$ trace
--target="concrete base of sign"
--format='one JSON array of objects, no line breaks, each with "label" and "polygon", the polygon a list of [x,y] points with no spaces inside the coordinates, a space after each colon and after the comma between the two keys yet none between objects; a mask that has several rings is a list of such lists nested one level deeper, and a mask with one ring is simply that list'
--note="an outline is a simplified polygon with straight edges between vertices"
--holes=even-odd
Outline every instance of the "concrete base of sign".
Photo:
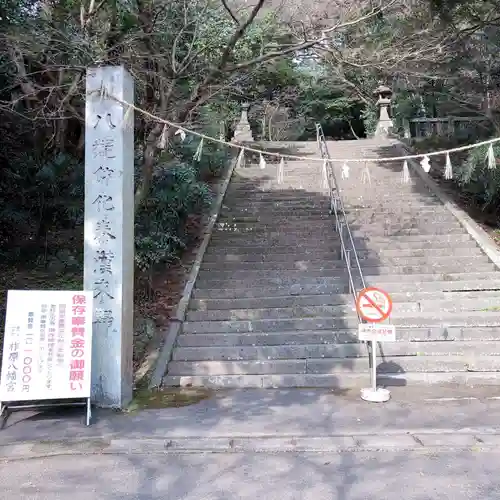
[{"label": "concrete base of sign", "polygon": [[386,402],[390,400],[391,395],[389,390],[381,388],[375,388],[377,389],[369,388],[361,389],[361,398],[365,401],[379,403]]}]

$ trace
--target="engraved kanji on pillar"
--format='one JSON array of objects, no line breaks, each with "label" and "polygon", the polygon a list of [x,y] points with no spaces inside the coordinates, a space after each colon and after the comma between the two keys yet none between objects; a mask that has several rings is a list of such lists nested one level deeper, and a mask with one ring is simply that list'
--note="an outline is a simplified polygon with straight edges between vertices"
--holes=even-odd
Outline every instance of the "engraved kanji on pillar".
[{"label": "engraved kanji on pillar", "polygon": [[134,151],[133,114],[123,102],[134,103],[133,80],[124,67],[100,67],[87,70],[85,157],[85,217],[84,288],[93,292],[94,300],[93,324],[92,383],[92,398],[97,405],[108,407],[123,407],[131,400],[133,375],[132,361],[133,339],[134,230]]}]

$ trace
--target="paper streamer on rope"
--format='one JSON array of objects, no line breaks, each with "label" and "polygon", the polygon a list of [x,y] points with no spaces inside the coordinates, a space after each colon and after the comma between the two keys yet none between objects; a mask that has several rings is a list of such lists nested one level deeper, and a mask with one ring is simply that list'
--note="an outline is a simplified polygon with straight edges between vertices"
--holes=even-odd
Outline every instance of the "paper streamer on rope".
[{"label": "paper streamer on rope", "polygon": [[325,159],[322,165],[322,187],[323,189],[327,189],[329,187],[328,176],[328,163],[326,159]]},{"label": "paper streamer on rope", "polygon": [[237,159],[236,168],[242,167],[244,163],[244,148],[241,148]]},{"label": "paper streamer on rope", "polygon": [[341,178],[344,179],[348,179],[349,177],[349,165],[346,163],[344,163],[341,170]]},{"label": "paper streamer on rope", "polygon": [[182,141],[183,143],[186,138],[186,132],[184,130],[180,129],[178,129],[175,133],[175,135],[179,135],[181,139],[181,143]]},{"label": "paper streamer on rope", "polygon": [[487,156],[487,165],[488,169],[492,170],[496,168],[496,160],[493,147],[493,144],[490,144],[488,149]]},{"label": "paper streamer on rope", "polygon": [[428,156],[426,155],[422,158],[421,162],[422,170],[423,168],[424,172],[429,173],[430,169],[431,169],[430,160]]},{"label": "paper streamer on rope", "polygon": [[367,164],[366,162],[362,173],[362,183],[371,185],[371,175]]},{"label": "paper streamer on rope", "polygon": [[127,109],[124,115],[122,122],[122,127],[124,130],[128,130],[133,127],[133,122],[131,119],[133,108],[132,106],[127,106]]},{"label": "paper streamer on rope", "polygon": [[444,177],[446,180],[450,180],[453,179],[453,171],[450,156],[448,152],[446,155],[446,164],[445,168]]},{"label": "paper streamer on rope", "polygon": [[284,159],[282,156],[281,158],[277,168],[277,183],[279,184],[283,184],[284,180],[284,165],[285,167]]},{"label": "paper streamer on rope", "polygon": [[158,148],[164,150],[166,149],[168,141],[168,128],[166,124],[165,124],[158,142]]},{"label": "paper streamer on rope", "polygon": [[259,160],[259,165],[260,169],[265,169],[266,167],[266,162],[261,152]]},{"label": "paper streamer on rope", "polygon": [[[472,150],[484,146],[488,146],[488,167],[492,169],[496,167],[496,162],[494,157],[493,144],[500,143],[500,136],[492,139],[454,148],[447,150],[429,152],[425,155],[414,155],[380,158],[370,158],[369,161],[378,162],[398,161],[410,159],[416,159],[424,156],[424,170],[430,169],[429,156],[445,155],[455,152]],[[123,106],[135,110],[143,115],[159,122],[175,128],[179,127],[177,123],[170,122],[152,114],[149,112],[114,96],[102,83],[99,89],[88,91],[86,95],[97,94],[102,98],[106,97],[114,100]],[[209,141],[218,142],[229,147],[234,147],[234,144],[221,140],[194,131],[186,129],[185,132]],[[315,157],[304,157],[296,155],[283,155],[284,157],[299,160],[318,161],[323,161],[323,158]],[[329,160],[334,162],[353,161],[360,164],[365,159],[356,158],[349,160],[336,158]],[[249,150],[255,153],[266,154],[276,157],[282,156],[277,153],[267,153],[254,148],[249,148]],[[317,126],[317,140],[320,139],[320,128]]]},{"label": "paper streamer on rope", "polygon": [[204,140],[202,137],[201,139],[198,146],[193,158],[194,158],[195,161],[200,161],[202,156],[203,146]]},{"label": "paper streamer on rope", "polygon": [[406,184],[409,183],[411,179],[409,169],[408,162],[409,161],[405,160],[403,165],[402,176],[402,183]]}]

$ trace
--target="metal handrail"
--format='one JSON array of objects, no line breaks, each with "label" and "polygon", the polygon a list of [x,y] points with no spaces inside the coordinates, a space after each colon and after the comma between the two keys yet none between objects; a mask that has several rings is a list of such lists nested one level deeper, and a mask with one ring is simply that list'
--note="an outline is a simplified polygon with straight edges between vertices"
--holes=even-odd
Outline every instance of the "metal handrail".
[{"label": "metal handrail", "polygon": [[[343,201],[340,195],[339,187],[330,156],[323,130],[320,123],[316,124],[317,142],[322,157],[326,162],[328,183],[330,194],[330,214],[335,216],[335,228],[339,235],[341,246],[341,258],[345,259],[349,282],[349,291],[353,296],[354,301],[356,305],[358,293],[356,289],[352,270],[357,271],[363,290],[366,285],[351,230],[347,218]],[[364,322],[356,308],[356,312],[360,323]],[[351,266],[351,254],[354,258],[354,267]],[[345,231],[347,238],[343,237]]]}]

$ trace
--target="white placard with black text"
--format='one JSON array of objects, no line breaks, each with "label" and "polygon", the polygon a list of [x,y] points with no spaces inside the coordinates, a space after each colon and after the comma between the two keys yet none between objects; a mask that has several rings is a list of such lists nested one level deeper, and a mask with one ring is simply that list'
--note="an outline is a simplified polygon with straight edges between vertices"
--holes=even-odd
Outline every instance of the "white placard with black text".
[{"label": "white placard with black text", "polygon": [[30,291],[10,290],[8,294],[2,363],[0,379],[0,402],[10,402],[89,398],[91,389],[92,315],[92,292],[72,291]]},{"label": "white placard with black text", "polygon": [[394,325],[377,323],[366,323],[362,324],[359,324],[358,333],[358,339],[361,341],[387,342],[389,341],[393,342],[396,341],[396,329]]}]

